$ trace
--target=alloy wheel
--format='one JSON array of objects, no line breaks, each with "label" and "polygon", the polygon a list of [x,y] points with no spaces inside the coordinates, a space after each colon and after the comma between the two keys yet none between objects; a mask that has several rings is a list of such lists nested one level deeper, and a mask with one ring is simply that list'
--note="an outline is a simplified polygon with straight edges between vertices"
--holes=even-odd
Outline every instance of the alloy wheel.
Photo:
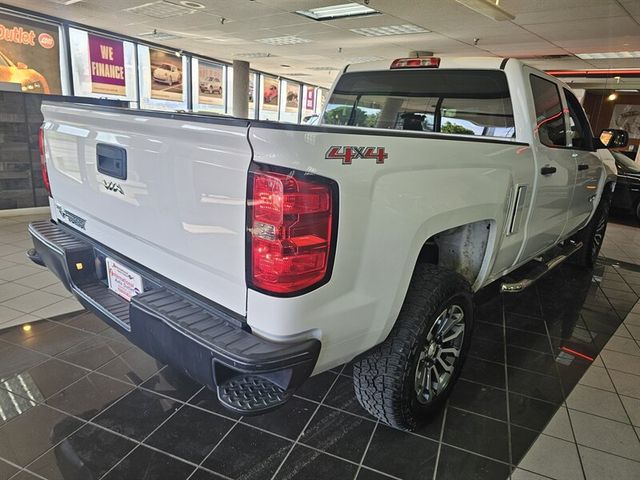
[{"label": "alloy wheel", "polygon": [[453,376],[459,358],[461,354],[464,338],[465,325],[464,310],[459,305],[453,304],[446,307],[437,318],[427,335],[424,346],[418,358],[415,375],[414,386],[418,401],[423,404],[430,403],[445,390]]}]

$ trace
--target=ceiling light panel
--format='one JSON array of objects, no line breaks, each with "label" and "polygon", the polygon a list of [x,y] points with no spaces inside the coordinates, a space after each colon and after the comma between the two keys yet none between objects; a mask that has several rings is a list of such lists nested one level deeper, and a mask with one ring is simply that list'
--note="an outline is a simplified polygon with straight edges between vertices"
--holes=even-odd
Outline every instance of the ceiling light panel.
[{"label": "ceiling light panel", "polygon": [[290,45],[309,43],[312,41],[310,40],[295,36],[283,36],[279,37],[264,38],[256,40],[257,42],[265,44],[277,46]]},{"label": "ceiling light panel", "polygon": [[374,27],[368,27],[349,29],[353,32],[368,37],[377,37],[395,35],[417,34],[422,33],[429,33],[430,31],[420,26],[409,24],[403,25],[388,26]]},{"label": "ceiling light panel", "polygon": [[330,6],[296,11],[297,14],[319,21],[331,20],[334,19],[352,17],[376,14],[381,13],[374,9],[358,3],[353,2]]},{"label": "ceiling light panel", "polygon": [[159,1],[148,3],[125,9],[124,11],[160,19],[168,18],[195,13],[199,8],[192,8],[179,4],[163,0]]},{"label": "ceiling light panel", "polygon": [[265,52],[252,52],[250,53],[238,53],[234,55],[235,58],[239,57],[244,58],[255,59],[259,58],[276,57],[273,54]]},{"label": "ceiling light panel", "polygon": [[183,38],[182,36],[170,33],[157,31],[153,30],[155,31],[142,33],[137,35],[139,37],[148,39],[154,41],[165,41]]},{"label": "ceiling light panel", "polygon": [[334,66],[312,66],[307,68],[310,70],[321,71],[326,71],[339,70],[339,68]]},{"label": "ceiling light panel", "polygon": [[613,52],[591,53],[581,53],[575,55],[578,57],[586,60],[593,59],[617,59],[636,58],[640,58],[640,51],[622,51],[618,52]]},{"label": "ceiling light panel", "polygon": [[383,57],[375,56],[359,56],[357,57],[353,57],[347,60],[348,65],[349,64],[354,64],[371,62],[383,60],[385,59]]}]

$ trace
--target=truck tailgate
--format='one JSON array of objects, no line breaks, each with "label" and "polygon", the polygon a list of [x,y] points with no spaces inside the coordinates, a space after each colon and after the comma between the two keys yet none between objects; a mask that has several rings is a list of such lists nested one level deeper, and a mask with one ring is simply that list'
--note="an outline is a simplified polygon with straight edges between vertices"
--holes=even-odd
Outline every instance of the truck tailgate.
[{"label": "truck tailgate", "polygon": [[238,119],[190,117],[183,115],[159,115],[99,107],[45,103],[42,108],[44,119],[44,138],[52,196],[52,215],[58,220],[159,274],[239,314],[246,315],[245,250],[245,218],[246,178],[252,154],[247,138],[248,122]]}]

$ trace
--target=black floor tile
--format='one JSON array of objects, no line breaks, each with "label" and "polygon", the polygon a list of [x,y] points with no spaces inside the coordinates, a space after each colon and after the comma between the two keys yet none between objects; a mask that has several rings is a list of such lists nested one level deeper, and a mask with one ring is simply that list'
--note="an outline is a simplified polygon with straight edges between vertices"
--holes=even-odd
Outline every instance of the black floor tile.
[{"label": "black floor tile", "polygon": [[492,387],[467,381],[463,379],[459,379],[453,389],[449,402],[450,405],[459,408],[505,421],[507,420],[506,392]]},{"label": "black floor tile", "polygon": [[108,480],[129,480],[133,479],[156,480],[163,480],[167,479],[176,480],[182,480],[187,479],[194,470],[194,466],[183,462],[167,455],[145,447],[139,446],[118,464],[105,476],[101,479]]},{"label": "black floor tile", "polygon": [[552,352],[550,341],[546,332],[543,334],[530,332],[511,328],[506,328],[506,345],[520,347],[530,350],[535,350],[542,353],[551,354]]},{"label": "black floor tile", "polygon": [[19,471],[19,469],[12,465],[4,461],[0,460],[0,478],[4,479],[8,479],[14,475]]},{"label": "black floor tile", "polygon": [[507,479],[510,473],[508,465],[496,462],[449,446],[443,445],[440,453],[436,480],[460,480],[464,479],[483,480],[500,480]]},{"label": "black floor tile", "polygon": [[137,347],[133,347],[118,356],[102,366],[97,371],[104,374],[133,384],[138,385],[147,380],[164,366],[161,362],[148,355]]},{"label": "black floor tile", "polygon": [[62,324],[83,330],[94,333],[99,333],[111,327],[101,320],[92,313],[85,311],[78,314],[72,314],[71,316],[57,317],[49,320],[56,323],[62,323]]},{"label": "black floor tile", "polygon": [[237,419],[242,416],[227,409],[221,405],[217,397],[217,394],[208,388],[204,386],[193,398],[189,400],[189,404],[197,406],[206,410],[220,414],[233,419]]},{"label": "black floor tile", "polygon": [[532,317],[515,313],[505,313],[505,323],[506,327],[517,329],[539,334],[546,335],[545,321],[538,317]]},{"label": "black floor tile", "polygon": [[509,400],[510,422],[514,424],[538,431],[542,431],[548,422],[559,408],[558,404],[548,402],[524,396],[514,393],[509,393]]},{"label": "black floor tile", "polygon": [[9,378],[16,374],[19,374],[47,360],[47,356],[31,350],[10,344],[2,344],[0,350],[0,358],[3,358],[0,362],[0,378],[4,379]]},{"label": "black floor tile", "polygon": [[281,480],[288,480],[293,478],[301,480],[340,479],[351,479],[355,476],[358,466],[297,444],[274,479]]},{"label": "black floor tile", "polygon": [[45,354],[54,356],[93,336],[91,333],[68,327],[61,325],[55,325],[53,328],[41,333],[31,336],[27,341],[23,342],[24,346],[35,350]]},{"label": "black floor tile", "polygon": [[512,462],[515,466],[520,462],[539,435],[539,433],[535,431],[519,427],[512,424],[510,428],[512,455]]},{"label": "black floor tile", "polygon": [[174,400],[160,396],[146,390],[136,389],[112,405],[93,420],[97,424],[130,438],[141,441],[174,413],[182,404]]},{"label": "black floor tile", "polygon": [[203,466],[208,469],[234,479],[253,480],[259,480],[271,478],[289,451],[293,443],[280,437],[275,436],[248,426],[237,424],[204,462]]},{"label": "black floor tile", "polygon": [[42,477],[39,477],[34,474],[33,474],[26,470],[21,470],[17,475],[13,476],[10,480],[41,480]]},{"label": "black floor tile", "polygon": [[232,421],[211,413],[189,406],[184,406],[144,442],[149,445],[189,461],[199,464],[233,425]]},{"label": "black floor tile", "polygon": [[475,323],[475,327],[472,334],[474,338],[484,340],[490,341],[502,344],[504,340],[503,331],[502,325],[499,325],[478,321]]},{"label": "black floor tile", "polygon": [[298,398],[294,397],[278,409],[268,413],[260,415],[244,417],[242,421],[244,423],[264,429],[272,433],[286,437],[293,440],[297,438],[317,407],[317,404]]},{"label": "black floor tile", "polygon": [[37,405],[0,428],[0,457],[22,466],[26,465],[42,454],[81,426],[82,422],[43,405]]},{"label": "black floor tile", "polygon": [[554,376],[548,376],[525,370],[510,367],[508,368],[509,384],[509,391],[518,393],[546,401],[558,404],[564,400],[559,379]]},{"label": "black floor tile", "polygon": [[[13,392],[4,388],[8,388],[6,384],[0,387],[0,405],[2,409],[2,416],[0,416],[0,427],[14,418],[25,413],[28,410],[39,404],[28,396],[28,392],[24,391],[20,393],[14,393],[17,388],[13,388]],[[37,391],[33,397],[39,402],[42,398],[38,398]],[[11,384],[15,383],[15,378],[11,380]]]},{"label": "black floor tile", "polygon": [[[98,479],[108,471],[136,446],[134,442],[113,434],[101,428],[87,424],[37,460],[29,466],[30,470],[50,480],[63,480]],[[131,478],[145,478],[132,476]]]},{"label": "black floor tile", "polygon": [[83,342],[77,344],[57,356],[63,360],[91,370],[95,370],[110,361],[130,348],[130,346],[116,341],[111,340],[95,335]]},{"label": "black floor tile", "polygon": [[438,446],[436,442],[420,436],[398,430],[379,424],[373,437],[363,463],[364,465],[372,468],[406,480],[421,480],[431,478],[434,472]]},{"label": "black floor tile", "polygon": [[505,388],[505,370],[504,365],[495,363],[480,359],[471,357],[466,359],[461,372],[461,378],[475,382],[480,383],[498,388]]},{"label": "black floor tile", "polygon": [[217,480],[223,479],[227,478],[200,468],[195,471],[187,480]]},{"label": "black floor tile", "polygon": [[557,374],[555,357],[549,353],[542,353],[538,351],[521,348],[509,345],[507,348],[507,364],[511,367],[528,370],[545,375],[556,376]]},{"label": "black floor tile", "polygon": [[322,400],[335,380],[337,375],[331,371],[327,371],[309,378],[296,392],[297,395],[307,399],[319,402]]},{"label": "black floor tile", "polygon": [[439,441],[442,430],[442,424],[444,417],[445,409],[441,408],[440,410],[435,412],[422,424],[417,427],[412,433],[429,438],[436,441]]},{"label": "black floor tile", "polygon": [[166,367],[140,385],[141,387],[162,395],[168,396],[180,401],[185,402],[195,395],[203,386],[190,378],[179,372],[171,367]]},{"label": "black floor tile", "polygon": [[89,420],[99,414],[132,390],[133,386],[109,378],[98,374],[92,373],[71,385],[48,399],[46,403],[51,406],[78,417]]},{"label": "black floor tile", "polygon": [[505,462],[509,462],[508,428],[506,423],[449,407],[447,413],[443,437],[443,442],[458,447]]},{"label": "black floor tile", "polygon": [[[35,399],[41,401],[58,392],[89,373],[88,371],[61,361],[54,359],[50,359],[16,376],[5,381],[3,387],[19,395],[30,395],[35,397]],[[25,389],[29,389],[28,393]]]},{"label": "black floor tile", "polygon": [[14,344],[24,346],[28,348],[30,343],[31,339],[41,335],[57,327],[55,323],[44,320],[35,322],[29,324],[29,328],[24,328],[20,325],[4,329],[0,331],[0,340]]},{"label": "black floor tile", "polygon": [[365,467],[362,467],[357,475],[356,480],[387,480],[395,478],[369,469]]},{"label": "black floor tile", "polygon": [[468,352],[468,356],[499,363],[504,363],[504,342],[499,342],[501,343],[476,338],[472,336],[470,347]]},{"label": "black floor tile", "polygon": [[353,381],[351,377],[344,376],[340,376],[331,389],[325,400],[326,404],[354,414],[361,415],[369,418],[373,418],[361,407],[356,398],[353,385]]},{"label": "black floor tile", "polygon": [[301,437],[300,442],[318,449],[341,457],[359,463],[365,450],[375,426],[374,422],[352,415],[322,406],[313,418]]}]

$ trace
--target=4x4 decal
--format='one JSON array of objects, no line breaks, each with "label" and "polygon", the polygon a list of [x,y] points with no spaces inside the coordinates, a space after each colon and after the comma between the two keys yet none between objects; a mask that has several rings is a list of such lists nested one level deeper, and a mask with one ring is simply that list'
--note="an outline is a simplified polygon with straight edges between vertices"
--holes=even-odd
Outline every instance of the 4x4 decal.
[{"label": "4x4 decal", "polygon": [[325,154],[325,159],[341,159],[343,165],[350,165],[354,159],[375,159],[377,164],[383,164],[388,155],[385,150],[385,147],[378,147],[366,146],[362,147],[350,146],[331,146]]}]

